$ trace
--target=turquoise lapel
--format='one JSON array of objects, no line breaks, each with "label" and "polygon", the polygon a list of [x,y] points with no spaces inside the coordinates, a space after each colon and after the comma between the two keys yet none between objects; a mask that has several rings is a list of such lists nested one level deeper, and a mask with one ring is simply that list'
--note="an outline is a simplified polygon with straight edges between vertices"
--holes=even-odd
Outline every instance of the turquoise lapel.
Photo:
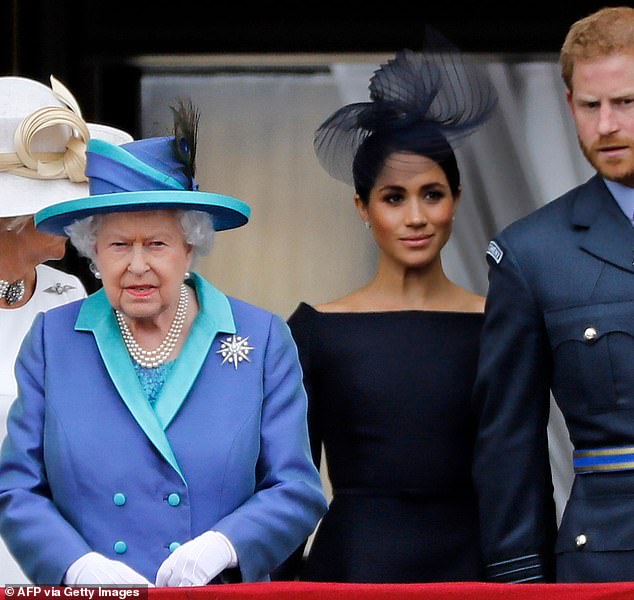
[{"label": "turquoise lapel", "polygon": [[103,289],[86,298],[81,308],[75,326],[76,330],[93,332],[99,351],[109,374],[122,399],[140,427],[161,454],[185,481],[169,442],[162,426],[144,393],[120,334],[114,313]]},{"label": "turquoise lapel", "polygon": [[199,311],[191,328],[187,339],[155,403],[154,409],[162,428],[166,429],[180,408],[196,380],[209,352],[211,346],[218,332],[235,333],[236,330],[230,304],[226,296],[199,275],[193,273],[192,277],[197,295],[199,306]]}]

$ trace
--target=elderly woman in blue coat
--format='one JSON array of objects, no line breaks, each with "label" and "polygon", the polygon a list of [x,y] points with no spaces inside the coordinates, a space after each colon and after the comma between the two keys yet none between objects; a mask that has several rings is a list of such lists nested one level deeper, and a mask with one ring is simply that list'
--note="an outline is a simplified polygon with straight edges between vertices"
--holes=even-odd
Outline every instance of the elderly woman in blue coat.
[{"label": "elderly woman in blue coat", "polygon": [[175,110],[175,136],[138,140],[118,146],[98,140],[89,141],[86,167],[91,196],[56,204],[36,214],[36,226],[43,231],[66,235],[91,261],[104,287],[87,298],[37,316],[17,360],[18,395],[10,410],[7,437],[0,456],[0,532],[25,573],[36,583],[80,585],[91,584],[201,585],[221,581],[262,581],[301,544],[327,509],[319,477],[310,457],[306,420],[306,400],[296,348],[282,318],[223,293],[190,269],[197,254],[207,251],[213,230],[231,229],[247,223],[250,208],[238,199],[199,190],[194,178],[196,112],[182,106]]}]

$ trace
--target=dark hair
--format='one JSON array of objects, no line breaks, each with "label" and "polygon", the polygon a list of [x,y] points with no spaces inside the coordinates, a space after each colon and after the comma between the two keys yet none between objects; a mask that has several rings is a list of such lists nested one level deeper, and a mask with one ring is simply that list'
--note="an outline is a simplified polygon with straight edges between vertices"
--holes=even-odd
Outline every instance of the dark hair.
[{"label": "dark hair", "polygon": [[421,143],[420,138],[407,140],[400,135],[394,135],[389,132],[375,132],[363,141],[355,155],[352,169],[355,190],[364,205],[368,204],[371,190],[390,155],[401,152],[419,155],[432,159],[442,168],[447,178],[452,193],[455,197],[460,192],[460,174],[455,154],[450,145],[439,132],[435,137],[433,144],[429,145],[429,137],[425,138],[425,142]]}]

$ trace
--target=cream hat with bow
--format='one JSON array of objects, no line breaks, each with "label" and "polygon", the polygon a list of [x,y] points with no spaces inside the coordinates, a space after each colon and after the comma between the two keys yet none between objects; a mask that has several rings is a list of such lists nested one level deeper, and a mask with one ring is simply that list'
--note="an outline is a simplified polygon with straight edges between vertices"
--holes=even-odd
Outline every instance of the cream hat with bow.
[{"label": "cream hat with bow", "polygon": [[21,77],[0,77],[0,217],[12,217],[33,214],[52,204],[88,195],[88,181],[85,174],[86,146],[90,138],[99,139],[117,145],[129,142],[133,139],[128,133],[110,126],[85,122],[75,99],[68,89],[51,75],[51,88],[39,82]]}]

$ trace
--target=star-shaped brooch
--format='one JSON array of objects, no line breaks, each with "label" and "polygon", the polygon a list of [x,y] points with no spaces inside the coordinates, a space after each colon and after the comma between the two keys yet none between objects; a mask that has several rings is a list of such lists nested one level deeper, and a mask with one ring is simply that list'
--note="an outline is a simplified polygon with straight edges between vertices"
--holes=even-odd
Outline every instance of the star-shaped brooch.
[{"label": "star-shaped brooch", "polygon": [[222,364],[228,363],[233,364],[236,371],[240,362],[245,361],[250,362],[248,355],[250,351],[254,349],[254,347],[248,345],[248,336],[244,338],[235,334],[220,341],[220,349],[215,352],[223,357]]}]

